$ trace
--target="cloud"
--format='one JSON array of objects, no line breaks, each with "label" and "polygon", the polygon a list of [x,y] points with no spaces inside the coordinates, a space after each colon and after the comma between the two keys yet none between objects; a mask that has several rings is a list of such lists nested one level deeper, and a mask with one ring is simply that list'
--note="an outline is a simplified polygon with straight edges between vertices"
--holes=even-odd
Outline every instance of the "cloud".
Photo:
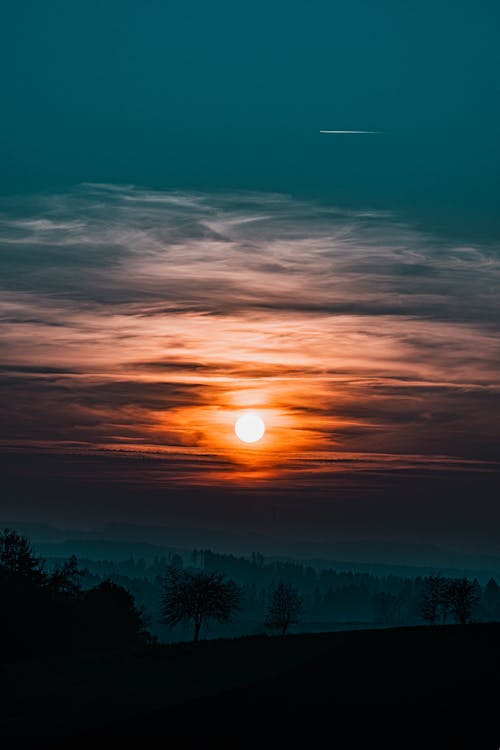
[{"label": "cloud", "polygon": [[[279,195],[254,193],[212,194],[151,191],[129,186],[89,184],[63,194],[37,196],[17,206],[12,200],[1,215],[0,316],[3,331],[2,406],[7,425],[3,445],[52,447],[60,451],[74,444],[85,450],[168,451],[180,446],[190,460],[189,479],[194,482],[192,464],[208,479],[207,456],[215,479],[303,475],[314,477],[319,453],[333,457],[378,454],[381,461],[452,456],[454,460],[494,460],[500,413],[500,254],[494,246],[460,247],[411,227],[387,213],[343,211]],[[232,427],[238,409],[259,408],[269,425],[262,451],[245,454],[236,443]]]}]

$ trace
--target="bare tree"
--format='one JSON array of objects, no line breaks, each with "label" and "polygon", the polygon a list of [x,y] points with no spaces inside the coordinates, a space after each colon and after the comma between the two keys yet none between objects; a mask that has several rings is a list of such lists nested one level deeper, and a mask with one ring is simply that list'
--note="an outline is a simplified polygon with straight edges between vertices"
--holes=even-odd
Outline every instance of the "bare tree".
[{"label": "bare tree", "polygon": [[452,612],[453,586],[453,579],[443,579],[442,583],[440,599],[441,623],[446,624],[448,615]]},{"label": "bare tree", "polygon": [[475,606],[479,603],[480,597],[480,587],[477,581],[471,581],[466,578],[460,578],[456,579],[451,579],[448,584],[449,590],[448,592],[450,604],[450,611],[454,616],[457,623],[466,624],[470,621]]},{"label": "bare tree", "polygon": [[480,598],[480,587],[477,581],[471,581],[466,578],[444,578],[438,574],[425,577],[420,604],[420,611],[423,619],[433,625],[439,622],[446,623],[447,615],[451,613],[457,623],[465,624],[470,621],[473,610]]},{"label": "bare tree", "polygon": [[277,585],[272,593],[270,602],[267,608],[266,625],[272,628],[280,629],[283,636],[285,636],[289,626],[298,622],[303,610],[303,599],[292,584],[280,581]]},{"label": "bare tree", "polygon": [[187,623],[191,622],[194,627],[193,641],[198,641],[201,627],[207,620],[214,619],[220,623],[230,621],[241,605],[241,591],[234,581],[225,579],[224,575],[216,572],[197,571],[193,572],[170,566],[163,580],[162,613],[162,622],[172,627],[182,622]]},{"label": "bare tree", "polygon": [[439,573],[424,578],[423,582],[423,586],[420,603],[420,611],[422,618],[434,626],[438,622],[446,590],[446,582]]}]

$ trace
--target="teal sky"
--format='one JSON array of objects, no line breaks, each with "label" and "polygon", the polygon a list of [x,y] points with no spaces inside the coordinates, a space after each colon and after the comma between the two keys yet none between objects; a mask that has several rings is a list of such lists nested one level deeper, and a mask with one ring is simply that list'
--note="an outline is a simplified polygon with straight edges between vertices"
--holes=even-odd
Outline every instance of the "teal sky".
[{"label": "teal sky", "polygon": [[[498,2],[350,0],[343,2],[169,2],[165,0],[6,0],[0,19],[1,116],[0,121],[0,314],[2,345],[0,369],[0,464],[4,490],[4,519],[56,520],[64,525],[108,521],[223,524],[248,530],[268,528],[270,499],[290,521],[289,534],[368,538],[373,536],[487,547],[499,555],[500,293],[500,59]],[[266,436],[252,449],[239,444],[233,428],[237,416],[250,407],[266,418]],[[323,135],[320,129],[382,131],[364,135]]]},{"label": "teal sky", "polygon": [[[206,2],[175,3],[162,0],[8,1],[3,3],[0,43],[2,79],[2,116],[0,126],[0,190],[4,194],[57,189],[87,181],[136,184],[152,187],[212,190],[245,189],[286,192],[345,207],[389,209],[431,228],[466,237],[498,237],[500,219],[497,211],[500,171],[500,46],[498,42],[500,5],[484,0],[479,4],[444,0],[405,3],[376,0],[350,0],[346,2]],[[384,136],[320,136],[321,128],[381,130]]]}]

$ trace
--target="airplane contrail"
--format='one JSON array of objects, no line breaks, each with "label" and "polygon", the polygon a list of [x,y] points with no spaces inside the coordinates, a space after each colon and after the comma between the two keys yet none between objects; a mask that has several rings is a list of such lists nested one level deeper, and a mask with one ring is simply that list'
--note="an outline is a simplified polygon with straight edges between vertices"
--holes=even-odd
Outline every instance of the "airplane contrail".
[{"label": "airplane contrail", "polygon": [[382,134],[384,131],[377,131],[355,130],[320,130],[319,133],[332,134]]}]

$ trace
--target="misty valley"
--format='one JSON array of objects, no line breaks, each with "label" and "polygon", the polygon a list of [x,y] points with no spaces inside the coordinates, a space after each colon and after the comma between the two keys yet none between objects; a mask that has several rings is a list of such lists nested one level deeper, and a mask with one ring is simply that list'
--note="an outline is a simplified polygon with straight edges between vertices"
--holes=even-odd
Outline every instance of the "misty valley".
[{"label": "misty valley", "polygon": [[[469,579],[461,570],[445,576],[436,570],[425,575],[374,574],[353,569],[336,569],[323,562],[268,558],[257,552],[242,556],[205,549],[167,550],[151,559],[128,557],[112,560],[40,557],[27,537],[7,528],[0,534],[1,658],[3,679],[1,735],[22,747],[36,741],[38,747],[84,747],[133,738],[152,748],[161,736],[189,743],[209,738],[224,746],[252,747],[264,733],[278,732],[285,742],[296,737],[315,744],[333,726],[344,747],[361,747],[373,734],[384,737],[384,747],[396,747],[404,735],[406,747],[418,747],[430,733],[427,748],[452,739],[456,747],[469,747],[475,736],[494,738],[498,732],[491,714],[500,659],[500,588],[493,577],[481,583],[484,573]],[[251,717],[251,724],[241,737],[240,729]],[[464,710],[458,732],[457,715]]]}]

